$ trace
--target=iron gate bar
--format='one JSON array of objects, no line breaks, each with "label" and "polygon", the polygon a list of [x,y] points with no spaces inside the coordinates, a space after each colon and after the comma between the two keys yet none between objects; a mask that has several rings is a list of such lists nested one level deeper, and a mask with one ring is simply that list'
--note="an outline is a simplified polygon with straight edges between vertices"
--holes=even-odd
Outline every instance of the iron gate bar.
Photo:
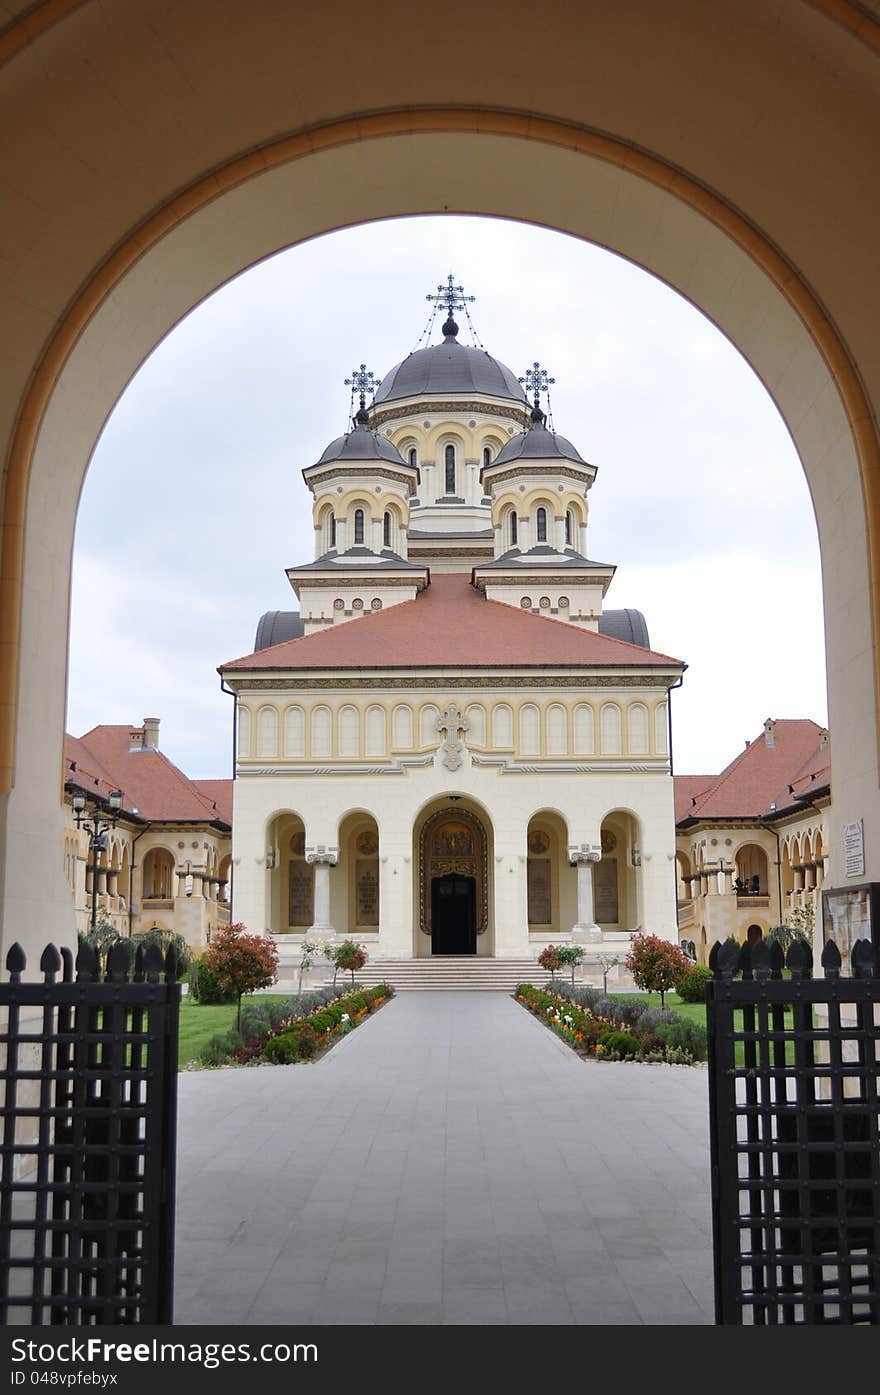
[{"label": "iron gate bar", "polygon": [[[813,980],[810,946],[796,942],[784,960],[779,947],[715,945],[709,960],[714,975],[707,988],[716,1321],[726,1324],[880,1323],[880,1154],[877,1075],[880,1070],[880,989],[872,944],[861,940],[852,949],[852,977],[840,977],[841,954],[830,941],[821,956],[825,977]],[[814,1018],[816,1007],[828,1012],[824,1026]],[[736,1044],[742,1043],[743,1066],[736,1065]],[[785,1024],[786,1007],[792,1009],[791,1027]],[[785,1059],[789,1042],[794,1061]],[[792,978],[781,977],[786,964]]]},{"label": "iron gate bar", "polygon": [[108,953],[104,975],[98,954],[82,946],[74,963],[71,953],[47,946],[40,961],[43,983],[22,983],[27,960],[18,945],[6,957],[11,981],[0,985],[0,1009],[7,1008],[7,1021],[0,1042],[5,1046],[2,1167],[0,1187],[0,1318],[39,1325],[170,1323],[173,1303],[174,1162],[176,1134],[177,1047],[180,994],[173,951],[139,948],[131,966],[130,944],[121,942]]}]

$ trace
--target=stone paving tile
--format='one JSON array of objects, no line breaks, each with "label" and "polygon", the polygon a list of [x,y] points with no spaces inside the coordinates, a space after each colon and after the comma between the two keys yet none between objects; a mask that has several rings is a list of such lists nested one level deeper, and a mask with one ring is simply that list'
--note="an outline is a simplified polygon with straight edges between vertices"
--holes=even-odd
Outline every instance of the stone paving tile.
[{"label": "stone paving tile", "polygon": [[396,999],[313,1067],[183,1073],[180,1083],[177,1322],[581,1324],[703,1323],[712,1320],[706,1073],[696,1070],[583,1062],[513,1001],[498,994],[409,994]]}]

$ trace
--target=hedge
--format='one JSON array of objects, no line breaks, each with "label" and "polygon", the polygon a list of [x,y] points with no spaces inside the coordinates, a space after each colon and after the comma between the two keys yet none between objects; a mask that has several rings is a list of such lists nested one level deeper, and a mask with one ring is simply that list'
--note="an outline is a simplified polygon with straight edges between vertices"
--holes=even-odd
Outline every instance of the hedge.
[{"label": "hedge", "polygon": [[233,1062],[240,1064],[260,1063],[288,1064],[311,1059],[321,1047],[350,1031],[360,1019],[395,992],[389,984],[346,992],[342,989],[323,988],[284,999],[249,1002],[242,1010],[241,1032],[223,1032],[212,1037],[202,1049],[198,1058],[202,1065],[215,1066]]}]

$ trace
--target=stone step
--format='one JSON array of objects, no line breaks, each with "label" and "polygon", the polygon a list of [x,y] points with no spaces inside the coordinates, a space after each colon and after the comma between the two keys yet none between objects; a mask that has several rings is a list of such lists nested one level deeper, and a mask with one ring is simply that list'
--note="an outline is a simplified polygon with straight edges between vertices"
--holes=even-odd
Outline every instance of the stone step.
[{"label": "stone step", "polygon": [[[550,975],[532,959],[502,960],[469,956],[439,956],[435,958],[400,960],[377,960],[369,963],[356,974],[356,982],[368,986],[387,981],[399,991],[498,991],[509,992],[520,983],[525,981],[540,985],[550,981]],[[325,982],[332,983],[332,975]]]}]

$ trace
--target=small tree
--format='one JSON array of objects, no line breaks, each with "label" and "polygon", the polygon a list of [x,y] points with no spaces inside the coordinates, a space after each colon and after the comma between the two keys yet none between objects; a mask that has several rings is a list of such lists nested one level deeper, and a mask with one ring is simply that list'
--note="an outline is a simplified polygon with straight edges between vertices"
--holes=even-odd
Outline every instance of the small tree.
[{"label": "small tree", "polygon": [[607,993],[607,979],[609,971],[618,965],[620,961],[619,956],[604,955],[598,955],[598,962],[602,970],[603,980],[603,993]]},{"label": "small tree", "polygon": [[571,980],[574,984],[576,967],[583,962],[587,952],[583,946],[575,944],[569,944],[555,948],[561,967],[568,966],[571,970]]},{"label": "small tree", "polygon": [[638,987],[649,992],[660,992],[661,1006],[665,1006],[665,993],[674,987],[677,980],[691,968],[690,961],[678,946],[653,934],[638,933],[633,937],[630,950],[625,960],[625,966]]},{"label": "small tree", "polygon": [[551,973],[551,979],[555,979],[555,974],[563,965],[563,960],[561,956],[561,950],[553,945],[547,945],[541,952],[538,958],[538,962],[543,968]]},{"label": "small tree", "polygon": [[334,964],[334,986],[339,971],[350,971],[353,985],[355,972],[362,968],[367,961],[368,956],[365,948],[349,939],[327,949],[327,955]]},{"label": "small tree", "polygon": [[299,967],[297,992],[301,995],[303,976],[304,972],[311,968],[315,958],[321,951],[323,947],[319,942],[312,942],[304,939],[301,946],[301,957]]},{"label": "small tree", "polygon": [[240,1031],[241,999],[244,994],[268,987],[277,981],[278,953],[274,942],[268,937],[247,933],[244,923],[235,922],[216,932],[201,961],[214,975],[221,990],[235,997],[237,1002],[236,1026]]},{"label": "small tree", "polygon": [[785,953],[797,941],[812,943],[814,923],[814,908],[811,902],[802,906],[794,907],[789,910],[786,923],[771,928],[768,932],[767,938],[771,943],[777,941]]}]

